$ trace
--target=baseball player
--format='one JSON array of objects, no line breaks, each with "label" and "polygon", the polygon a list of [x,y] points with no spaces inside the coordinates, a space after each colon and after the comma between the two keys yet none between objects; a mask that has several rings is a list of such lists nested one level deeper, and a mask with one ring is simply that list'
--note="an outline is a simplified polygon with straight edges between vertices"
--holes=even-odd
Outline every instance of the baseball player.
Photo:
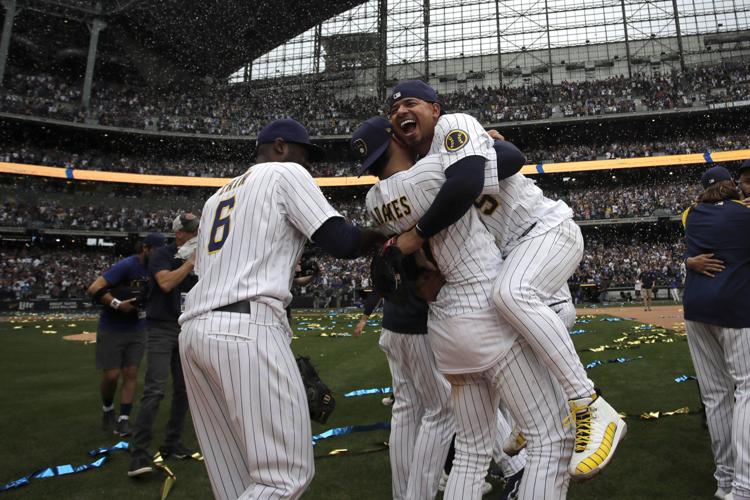
[{"label": "baseball player", "polygon": [[257,164],[219,190],[204,204],[196,253],[196,271],[200,280],[187,296],[181,323],[180,353],[184,364],[191,412],[215,498],[292,499],[300,498],[314,474],[310,417],[305,389],[290,347],[291,331],[284,309],[291,300],[291,284],[306,241],[311,240],[335,257],[354,258],[384,239],[378,232],[351,227],[329,203],[304,165],[323,157],[323,151],[310,143],[307,130],[292,118],[272,122],[258,133]]},{"label": "baseball player", "polygon": [[697,203],[683,214],[687,255],[696,256],[709,250],[724,264],[724,269],[714,275],[695,272],[692,268],[688,268],[683,299],[685,321],[689,348],[695,369],[706,414],[716,468],[714,474],[717,484],[716,499],[750,500],[750,314],[747,307],[750,290],[750,208],[742,204],[738,190],[728,171],[723,167],[717,166],[706,171],[702,178],[704,190]]},{"label": "baseball player", "polygon": [[[384,299],[382,329],[378,344],[386,355],[392,378],[394,401],[392,412],[389,446],[393,499],[398,500],[434,499],[437,493],[441,470],[455,430],[453,414],[450,404],[450,386],[437,368],[427,332],[427,303],[414,293],[408,293],[406,304],[400,305]],[[355,336],[359,336],[361,329],[381,298],[377,291],[372,291],[366,300],[363,315],[355,330]],[[414,259],[410,259],[410,265],[416,266]]]},{"label": "baseball player", "polygon": [[[475,211],[468,211],[455,224],[430,238],[430,251],[445,281],[435,301],[429,304],[428,325],[430,340],[438,369],[445,375],[452,387],[452,400],[457,427],[456,454],[444,497],[450,499],[476,499],[481,497],[481,485],[491,458],[497,434],[496,420],[500,401],[504,402],[528,440],[526,470],[520,485],[519,498],[564,498],[570,481],[566,469],[572,449],[572,437],[562,423],[567,411],[562,390],[528,345],[498,313],[492,301],[492,285],[500,271],[502,258],[492,236],[483,225]],[[391,234],[398,234],[413,226],[430,206],[445,180],[444,168],[438,155],[428,156],[406,171],[413,161],[410,152],[391,139],[392,128],[387,120],[377,117],[366,121],[353,135],[353,149],[359,153],[365,167],[381,179],[367,194],[368,212]]]},{"label": "baseball player", "polygon": [[435,197],[435,201],[411,229],[397,239],[397,246],[407,255],[422,247],[425,240],[452,224],[474,205],[502,253],[504,264],[492,290],[493,302],[504,317],[526,339],[564,388],[576,428],[576,444],[569,468],[570,475],[577,478],[588,478],[600,471],[611,459],[626,430],[626,423],[603,398],[597,395],[576,352],[565,324],[547,304],[549,298],[561,289],[578,265],[583,251],[583,239],[579,228],[572,220],[572,210],[562,202],[547,199],[534,182],[518,173],[502,180],[498,178],[497,156],[490,137],[473,117],[463,114],[444,114],[433,89],[421,81],[405,81],[396,86],[388,99],[387,105],[395,134],[418,155],[436,155],[445,171],[445,182]]},{"label": "baseball player", "polygon": [[[138,245],[136,254],[119,261],[94,280],[87,290],[95,304],[105,306],[101,311],[97,327],[96,350],[96,367],[102,371],[100,390],[103,404],[102,426],[104,430],[112,431],[122,437],[130,435],[129,417],[137,385],[138,368],[144,353],[146,340],[145,325],[145,311],[139,308],[138,300],[146,291],[148,277],[147,262],[151,250],[163,246],[165,242],[164,235],[155,233],[147,235]],[[118,379],[122,373],[123,380],[120,401],[120,414],[115,423],[114,397],[116,393]]]}]

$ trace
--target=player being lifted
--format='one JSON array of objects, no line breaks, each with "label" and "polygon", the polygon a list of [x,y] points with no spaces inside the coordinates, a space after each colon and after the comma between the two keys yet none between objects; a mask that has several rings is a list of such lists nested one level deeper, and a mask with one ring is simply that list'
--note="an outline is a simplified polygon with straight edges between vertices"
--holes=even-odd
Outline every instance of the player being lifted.
[{"label": "player being lifted", "polygon": [[[423,296],[429,297],[428,332],[437,367],[451,385],[451,396],[456,424],[455,455],[444,499],[477,499],[481,497],[481,484],[489,464],[497,434],[494,422],[500,401],[506,405],[516,423],[528,437],[527,462],[519,490],[519,499],[565,499],[569,481],[567,470],[573,446],[573,433],[562,423],[569,410],[562,389],[526,342],[497,311],[491,299],[492,286],[503,264],[499,248],[475,211],[469,210],[455,223],[430,239],[430,254],[444,279],[435,286],[417,284]],[[381,179],[367,194],[368,211],[387,234],[398,234],[413,226],[427,210],[446,179],[438,155],[429,155],[413,166],[409,151],[396,140],[392,140],[392,125],[383,117],[373,117],[354,132],[352,146],[366,167]]]},{"label": "player being lifted", "polygon": [[[437,154],[445,171],[446,180],[432,205],[411,230],[398,237],[397,245],[407,256],[423,246],[425,241],[456,221],[474,204],[502,253],[504,264],[492,290],[493,301],[502,315],[531,345],[565,390],[576,429],[576,442],[568,473],[575,478],[588,478],[600,471],[611,459],[619,442],[626,434],[626,424],[606,401],[596,393],[577,354],[564,323],[548,305],[550,297],[561,289],[578,266],[583,252],[583,240],[580,230],[572,220],[572,211],[564,202],[547,199],[534,182],[519,173],[499,181],[495,165],[497,161],[492,140],[474,118],[465,114],[444,114],[434,89],[420,81],[404,81],[395,86],[386,104],[395,133],[417,155]],[[511,453],[523,445],[523,436],[519,436],[505,447]]]}]

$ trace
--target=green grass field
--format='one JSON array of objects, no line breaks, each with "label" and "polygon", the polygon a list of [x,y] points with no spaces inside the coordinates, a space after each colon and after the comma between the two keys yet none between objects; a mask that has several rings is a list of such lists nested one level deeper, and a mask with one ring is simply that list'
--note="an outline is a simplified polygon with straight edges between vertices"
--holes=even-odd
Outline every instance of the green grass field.
[{"label": "green grass field", "polygon": [[[94,345],[62,340],[64,335],[95,330],[95,320],[63,319],[0,323],[0,376],[2,380],[0,423],[0,485],[46,466],[89,463],[88,450],[115,444],[119,439],[100,430],[99,374],[94,367]],[[590,375],[615,407],[630,416],[628,436],[613,462],[597,479],[570,487],[569,499],[708,499],[715,489],[709,439],[698,414],[680,415],[646,421],[636,418],[642,411],[671,410],[686,406],[695,411],[700,405],[695,382],[675,383],[675,376],[694,373],[684,337],[672,337],[674,342],[645,344],[635,349],[581,353],[584,363],[618,357],[644,356],[639,360],[624,364],[604,364],[591,369]],[[381,405],[381,394],[345,399],[342,393],[356,389],[391,385],[386,359],[377,346],[378,328],[370,325],[362,338],[334,337],[329,334],[352,332],[355,315],[344,313],[301,312],[294,317],[298,336],[291,342],[295,353],[310,356],[324,379],[337,396],[337,408],[326,426],[313,425],[313,434],[332,427],[389,421],[389,408]],[[373,431],[333,438],[320,442],[316,448],[316,476],[304,499],[386,499],[390,497],[390,475],[387,451],[377,451],[388,438],[388,431]],[[158,498],[163,476],[157,473],[139,481],[126,477],[129,454],[117,450],[103,467],[78,474],[32,481],[28,486],[0,494],[3,498]],[[173,500],[211,498],[209,482],[202,463],[191,461],[168,461],[178,479],[169,497]],[[638,324],[629,321],[605,322],[598,316],[576,326],[590,331],[573,337],[579,350],[611,343]],[[168,408],[169,395],[163,404],[154,447],[159,447]],[[184,441],[189,446],[197,445],[191,422],[187,424]],[[330,457],[329,451],[346,448],[350,452]]]}]

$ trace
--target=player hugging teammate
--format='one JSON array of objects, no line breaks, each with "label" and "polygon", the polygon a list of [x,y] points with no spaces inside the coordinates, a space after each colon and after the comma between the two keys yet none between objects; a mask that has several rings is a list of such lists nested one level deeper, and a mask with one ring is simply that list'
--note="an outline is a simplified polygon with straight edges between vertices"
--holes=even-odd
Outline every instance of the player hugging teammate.
[{"label": "player hugging teammate", "polygon": [[[420,250],[426,243],[446,283],[430,306],[428,325],[438,367],[452,384],[457,423],[456,456],[445,498],[478,498],[480,482],[490,458],[494,427],[488,423],[501,401],[508,406],[518,430],[505,448],[512,453],[528,444],[528,460],[519,498],[564,498],[569,475],[575,478],[590,478],[608,463],[626,430],[625,423],[594,389],[575,351],[565,324],[547,304],[567,286],[566,281],[578,265],[583,249],[582,235],[572,220],[572,212],[564,203],[547,199],[533,182],[519,173],[504,173],[492,140],[473,117],[463,114],[443,114],[434,89],[419,81],[405,81],[395,87],[387,102],[391,123],[382,125],[394,137],[384,145],[357,144],[358,129],[352,146],[382,180],[368,193],[368,209],[387,232],[401,235],[393,243],[406,255]],[[569,414],[575,423],[575,440],[569,439],[562,421]],[[481,418],[468,418],[470,408],[484,408]],[[510,144],[499,155],[519,154]],[[392,208],[394,201],[411,209],[398,211]],[[422,159],[412,166],[415,154]]]}]

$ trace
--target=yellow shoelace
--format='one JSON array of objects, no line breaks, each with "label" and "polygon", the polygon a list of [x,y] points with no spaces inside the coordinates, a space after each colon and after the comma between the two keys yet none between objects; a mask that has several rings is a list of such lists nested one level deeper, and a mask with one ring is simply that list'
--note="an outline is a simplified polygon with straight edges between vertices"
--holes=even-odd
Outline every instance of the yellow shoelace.
[{"label": "yellow shoelace", "polygon": [[590,441],[591,435],[591,410],[590,405],[576,405],[574,403],[571,407],[570,412],[563,421],[564,426],[570,425],[574,423],[576,431],[575,440],[575,453],[581,453],[585,450]]}]

